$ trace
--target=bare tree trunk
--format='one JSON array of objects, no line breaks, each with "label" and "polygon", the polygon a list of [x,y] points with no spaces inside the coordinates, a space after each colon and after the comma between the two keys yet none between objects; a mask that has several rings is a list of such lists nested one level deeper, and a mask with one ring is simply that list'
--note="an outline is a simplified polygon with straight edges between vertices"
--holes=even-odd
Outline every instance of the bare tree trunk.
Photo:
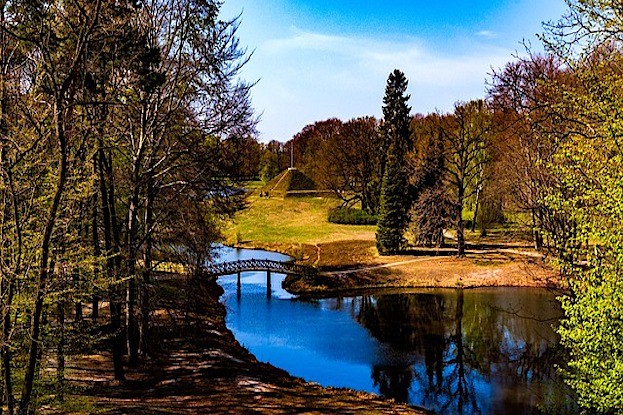
[{"label": "bare tree trunk", "polygon": [[135,365],[138,361],[139,347],[139,340],[136,314],[137,294],[137,279],[135,273],[135,267],[133,270],[131,264],[128,267],[128,272],[133,272],[129,276],[129,278],[126,289],[126,332],[127,352],[129,355],[130,363]]},{"label": "bare tree trunk", "polygon": [[[12,329],[11,312],[15,289],[14,275],[21,270],[21,260],[23,243],[21,227],[20,213],[17,204],[17,200],[14,187],[11,167],[7,167],[6,172],[8,187],[8,193],[3,190],[3,201],[6,211],[4,217],[10,216],[9,200],[12,206],[15,234],[15,241],[17,254],[13,257],[13,263],[9,268],[15,270],[13,275],[0,275],[0,295],[3,301],[2,308],[3,318],[2,339],[0,351],[2,366],[2,373],[0,377],[3,399],[0,408],[0,415],[5,402],[9,415],[14,415],[14,402],[11,365],[12,361],[10,337]],[[1,62],[0,97],[0,174],[4,170],[4,166],[7,162],[4,144],[8,131],[7,122],[8,104],[6,90],[6,77],[9,72],[7,55],[8,49],[8,38],[5,30],[0,30],[0,58]],[[0,22],[4,28],[6,21],[6,13],[7,1],[0,4]],[[4,240],[5,228],[3,222],[1,240]]]},{"label": "bare tree trunk", "polygon": [[64,402],[65,372],[65,303],[61,298],[57,304],[59,329],[57,351],[57,373],[56,379],[57,383],[56,386],[58,399],[62,402]]},{"label": "bare tree trunk", "polygon": [[132,161],[131,191],[128,206],[126,245],[127,252],[126,263],[126,272],[129,279],[126,290],[126,315],[127,347],[131,364],[138,363],[140,338],[137,320],[138,277],[137,273],[138,247],[138,221],[142,174],[142,169],[144,161],[149,128],[147,124],[148,112],[146,93],[141,92],[140,127],[138,141]]},{"label": "bare tree trunk", "polygon": [[[97,280],[100,271],[100,267],[98,262],[101,255],[101,250],[99,238],[98,223],[98,196],[99,192],[96,186],[93,193],[92,206],[92,215],[91,222],[92,220],[91,234],[93,249],[93,253],[96,263],[94,267],[94,279]],[[100,298],[96,286],[92,298],[92,305],[91,318],[92,322],[96,322],[99,317],[99,304]],[[98,172],[97,165],[97,153],[93,158],[93,173],[96,177]]]},{"label": "bare tree trunk", "polygon": [[[10,217],[9,203],[12,207],[12,213],[14,222],[13,226],[15,234],[15,247],[16,253],[13,258],[13,264],[7,268],[13,269],[13,275],[2,275],[0,282],[0,294],[3,299],[2,309],[3,317],[2,340],[0,351],[2,362],[2,374],[0,377],[2,384],[3,403],[6,402],[7,408],[9,415],[14,415],[15,400],[13,393],[12,374],[11,363],[12,365],[11,342],[10,338],[12,330],[11,310],[15,293],[15,288],[14,275],[17,275],[21,269],[23,242],[20,212],[18,208],[18,203],[14,186],[12,171],[10,167],[5,170],[8,186],[7,186],[9,194],[5,193],[3,200],[8,202],[4,203],[5,208],[4,217]],[[4,137],[5,131],[4,114],[6,114],[6,100],[2,99],[0,108],[2,112],[2,118],[0,118],[0,134]],[[7,162],[4,146],[0,150],[0,168]],[[3,222],[2,235],[2,240],[4,240],[5,228]],[[2,412],[2,408],[0,408],[0,415]]]},{"label": "bare tree trunk", "polygon": [[137,251],[136,247],[137,239],[136,234],[138,207],[138,189],[135,189],[131,198],[130,205],[128,211],[128,224],[126,246],[128,251],[125,270],[128,280],[126,287],[126,334],[127,350],[131,364],[137,364],[139,355],[139,335],[136,315],[137,301]]},{"label": "bare tree trunk", "polygon": [[[83,306],[82,301],[78,299],[75,303],[75,322],[79,322],[83,320]],[[80,274],[77,272],[73,272],[73,280],[77,287],[80,280]]]},{"label": "bare tree trunk", "polygon": [[532,229],[534,246],[536,250],[540,250],[543,246],[543,239],[541,233],[539,229],[539,225],[537,224],[536,215],[535,208],[531,209]]},{"label": "bare tree trunk", "polygon": [[[2,350],[1,348],[3,367],[3,379],[5,396],[9,415],[13,415],[15,408],[15,400],[13,392],[12,371],[11,367],[12,359],[10,338],[12,330],[11,310],[16,289],[13,276],[9,276],[9,278],[4,277],[1,284],[5,284],[5,278],[7,286],[6,300],[4,305],[3,332]],[[13,207],[14,225],[16,238],[17,250],[13,266],[13,274],[17,275],[21,272],[22,264],[23,238],[20,212],[18,208],[18,203],[13,178],[12,172],[9,168],[6,173],[11,195],[11,203]]]},{"label": "bare tree trunk", "polygon": [[[118,232],[116,229],[116,218],[114,204],[114,187],[111,182],[112,174],[110,163],[106,161],[106,156],[103,145],[103,132],[99,131],[97,161],[98,165],[102,210],[105,249],[108,258],[106,261],[106,275],[111,280],[116,281],[118,276],[119,266]],[[125,373],[123,365],[124,335],[121,324],[121,320],[122,306],[120,300],[120,296],[116,284],[112,284],[108,290],[110,309],[110,316],[111,328],[113,332],[112,343],[113,364],[115,381],[125,381]]]},{"label": "bare tree trunk", "polygon": [[457,257],[465,257],[465,247],[464,226],[464,222],[462,218],[462,213],[464,198],[464,190],[461,188],[459,188],[455,216],[456,214],[456,228],[457,236],[456,234],[457,244]]},{"label": "bare tree trunk", "polygon": [[149,320],[151,309],[150,300],[151,278],[152,273],[153,227],[153,221],[154,217],[153,212],[154,192],[152,179],[148,181],[147,196],[148,194],[145,212],[145,225],[146,239],[144,251],[144,265],[142,286],[139,292],[139,309],[141,317],[139,331],[139,350],[140,354],[145,355],[149,353]]},{"label": "bare tree trunk", "polygon": [[476,191],[476,198],[475,202],[474,213],[471,225],[471,232],[475,232],[475,229],[478,217],[478,214],[480,202],[481,187],[479,184]]},{"label": "bare tree trunk", "polygon": [[10,337],[12,327],[11,322],[10,307],[12,303],[14,295],[14,284],[12,280],[8,284],[8,290],[4,313],[3,326],[3,340],[2,351],[3,373],[4,392],[6,400],[8,412],[9,415],[14,415],[15,401],[13,392],[12,373],[11,365],[12,361]]}]

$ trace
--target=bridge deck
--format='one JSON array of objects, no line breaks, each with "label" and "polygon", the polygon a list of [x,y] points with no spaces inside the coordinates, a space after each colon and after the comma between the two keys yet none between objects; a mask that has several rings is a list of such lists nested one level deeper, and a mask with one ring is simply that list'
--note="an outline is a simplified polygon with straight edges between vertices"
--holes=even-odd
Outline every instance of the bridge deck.
[{"label": "bridge deck", "polygon": [[279,273],[306,276],[314,275],[318,272],[315,268],[308,266],[294,264],[293,262],[286,262],[267,260],[250,259],[248,260],[242,260],[211,264],[207,268],[208,273],[213,276],[230,275],[250,271],[267,271]]}]

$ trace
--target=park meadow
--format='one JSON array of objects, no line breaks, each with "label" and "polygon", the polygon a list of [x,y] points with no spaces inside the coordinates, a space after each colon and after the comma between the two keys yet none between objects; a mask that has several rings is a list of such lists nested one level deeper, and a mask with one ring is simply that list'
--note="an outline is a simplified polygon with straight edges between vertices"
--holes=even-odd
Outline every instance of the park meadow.
[{"label": "park meadow", "polygon": [[251,102],[256,80],[244,80],[243,69],[254,59],[238,32],[244,17],[222,18],[223,1],[166,0],[148,1],[28,1],[0,1],[0,415],[71,414],[374,414],[623,413],[623,148],[623,7],[618,1],[567,0],[565,15],[543,25],[541,53],[528,49],[489,73],[484,97],[457,101],[451,109],[416,114],[409,92],[409,68],[395,68],[376,86],[382,116],[318,119],[282,141],[259,139],[261,115]]}]

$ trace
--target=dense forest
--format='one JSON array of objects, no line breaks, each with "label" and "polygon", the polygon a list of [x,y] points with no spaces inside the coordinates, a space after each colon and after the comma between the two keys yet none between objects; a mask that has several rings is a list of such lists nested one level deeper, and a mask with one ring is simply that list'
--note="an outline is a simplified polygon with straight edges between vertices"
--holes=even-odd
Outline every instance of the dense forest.
[{"label": "dense forest", "polygon": [[[151,304],[156,271],[181,265],[189,276],[200,276],[222,226],[243,204],[238,190],[242,182],[260,177],[266,183],[292,162],[322,188],[331,190],[345,207],[356,207],[378,219],[377,246],[381,254],[398,253],[409,243],[428,246],[443,245],[445,228],[455,231],[458,256],[464,255],[466,226],[486,232],[489,225],[514,214],[531,234],[535,248],[547,251],[569,283],[570,293],[561,300],[566,314],[559,331],[570,354],[570,364],[562,370],[586,413],[615,414],[623,410],[623,284],[620,273],[623,268],[623,119],[623,6],[616,1],[568,0],[569,12],[559,21],[545,25],[544,54],[529,53],[491,74],[486,98],[456,104],[452,111],[410,116],[405,73],[392,71],[386,86],[382,121],[368,116],[345,121],[332,118],[309,125],[286,143],[256,141],[256,117],[250,103],[251,84],[240,80],[239,72],[250,57],[237,39],[238,20],[219,20],[220,2],[207,0],[97,1],[0,1],[0,313],[0,391],[8,414],[30,414],[45,387],[63,399],[65,356],[101,343],[112,350],[116,380],[123,381],[125,360],[132,364],[149,353]],[[43,372],[41,366],[52,357],[56,362],[54,376]],[[463,211],[474,212],[468,223]]]}]

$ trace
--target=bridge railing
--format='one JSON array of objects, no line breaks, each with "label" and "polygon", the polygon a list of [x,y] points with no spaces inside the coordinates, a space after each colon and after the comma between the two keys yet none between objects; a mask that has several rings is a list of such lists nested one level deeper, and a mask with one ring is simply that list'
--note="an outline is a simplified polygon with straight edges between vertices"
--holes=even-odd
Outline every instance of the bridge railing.
[{"label": "bridge railing", "polygon": [[286,274],[291,274],[305,276],[317,275],[317,271],[314,267],[295,264],[292,262],[285,262],[269,260],[255,259],[241,260],[218,263],[214,263],[208,266],[206,270],[211,276],[217,276],[235,274],[240,272],[253,271],[267,271]]}]

